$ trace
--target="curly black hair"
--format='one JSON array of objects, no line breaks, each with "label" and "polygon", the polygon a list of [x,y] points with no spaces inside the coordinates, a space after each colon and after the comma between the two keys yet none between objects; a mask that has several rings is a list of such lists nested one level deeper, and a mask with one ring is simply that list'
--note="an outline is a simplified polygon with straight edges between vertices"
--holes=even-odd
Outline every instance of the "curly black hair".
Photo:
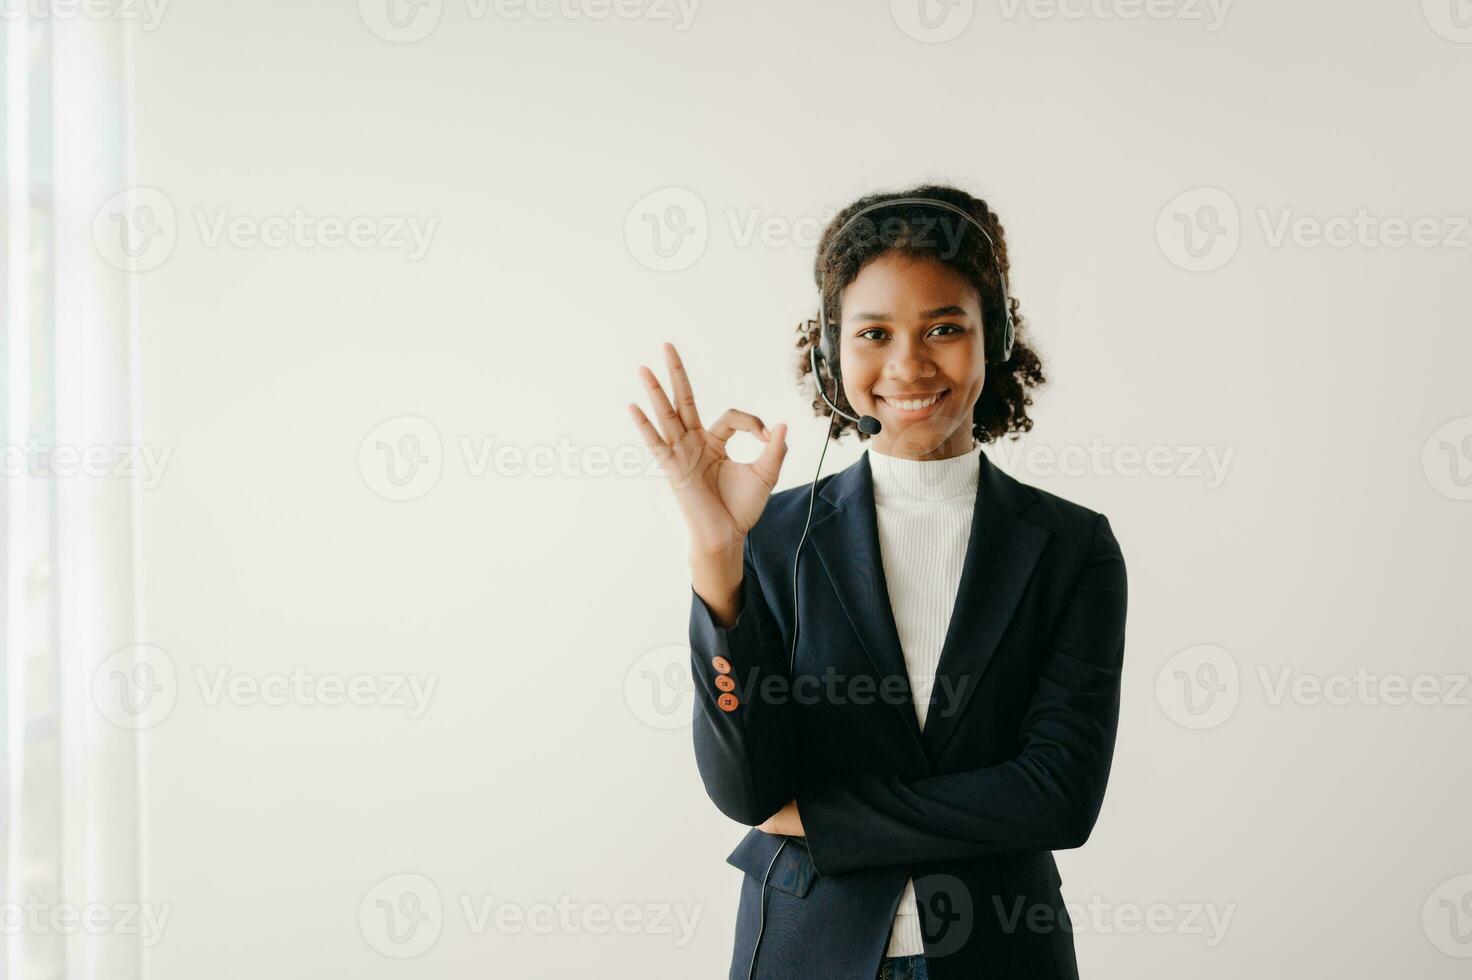
[{"label": "curly black hair", "polygon": [[[1033,403],[1029,390],[1046,383],[1039,354],[1026,342],[1025,321],[1010,287],[1009,259],[1003,226],[986,202],[950,185],[924,184],[902,191],[870,194],[852,203],[831,219],[818,244],[813,274],[825,308],[830,332],[841,322],[839,296],[868,263],[889,252],[937,260],[961,273],[977,289],[988,340],[999,335],[990,328],[1004,321],[998,266],[1007,283],[1006,291],[1014,322],[1014,342],[1010,359],[1002,364],[988,359],[984,388],[973,410],[973,439],[988,444],[1010,433],[1014,440],[1034,425],[1026,410]],[[933,198],[958,206],[982,223],[998,249],[995,260],[986,241],[962,218],[942,209],[906,204],[877,209],[855,222],[840,241],[833,240],[844,224],[862,209],[889,200],[918,197]],[[812,406],[819,417],[834,414],[807,380],[811,374],[809,351],[819,343],[819,320],[811,319],[799,324],[797,376],[800,391],[814,392]],[[830,421],[834,441],[857,425],[840,415]],[[840,386],[829,395],[841,410],[856,415]],[[859,431],[861,442],[871,437]]]}]

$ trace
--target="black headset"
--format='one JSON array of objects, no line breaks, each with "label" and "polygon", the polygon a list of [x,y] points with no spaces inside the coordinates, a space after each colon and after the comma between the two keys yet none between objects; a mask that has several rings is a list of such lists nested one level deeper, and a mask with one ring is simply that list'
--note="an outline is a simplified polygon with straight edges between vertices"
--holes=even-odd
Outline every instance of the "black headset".
[{"label": "black headset", "polygon": [[[811,489],[807,518],[794,558],[793,581],[794,628],[789,661],[789,679],[795,669],[795,656],[800,618],[798,611],[798,570],[802,549],[811,523],[817,484],[828,442],[832,440],[834,422],[840,417],[853,421],[862,433],[873,436],[879,433],[883,427],[877,418],[866,415],[857,418],[839,409],[834,402],[841,389],[842,382],[839,366],[837,329],[830,330],[826,315],[826,298],[820,282],[819,297],[819,343],[810,349],[810,367],[820,395],[832,411],[829,435],[825,440]],[[871,211],[902,206],[933,207],[958,215],[979,231],[989,245],[996,268],[1004,316],[1004,323],[987,325],[986,348],[987,360],[993,363],[1004,363],[1010,360],[1014,342],[1014,323],[1006,287],[1006,279],[995,242],[980,221],[961,207],[939,199],[920,197],[902,197],[881,201],[862,208],[847,220],[830,239],[830,244],[839,241],[856,221]],[[752,980],[765,922],[768,880],[778,858],[792,838],[785,836],[763,875],[758,930],[747,978]],[[820,360],[827,366],[835,388],[833,399],[827,394],[820,369]],[[823,270],[825,263],[820,260],[818,269]]]}]

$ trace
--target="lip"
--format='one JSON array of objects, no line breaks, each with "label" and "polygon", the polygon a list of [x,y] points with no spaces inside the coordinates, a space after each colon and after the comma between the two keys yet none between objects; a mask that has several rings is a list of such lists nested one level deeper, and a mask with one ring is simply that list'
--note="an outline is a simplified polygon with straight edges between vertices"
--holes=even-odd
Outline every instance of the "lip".
[{"label": "lip", "polygon": [[886,410],[900,420],[911,421],[927,418],[936,413],[946,404],[950,394],[950,389],[943,389],[939,398],[923,409],[915,410],[902,409],[880,394],[875,396],[878,401],[883,404]]}]

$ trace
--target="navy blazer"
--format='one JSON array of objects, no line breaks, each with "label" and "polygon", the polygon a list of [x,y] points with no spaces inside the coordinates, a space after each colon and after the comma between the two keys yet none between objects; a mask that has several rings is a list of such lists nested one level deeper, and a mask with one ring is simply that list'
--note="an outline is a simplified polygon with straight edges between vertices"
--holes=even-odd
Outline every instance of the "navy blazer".
[{"label": "navy blazer", "polygon": [[[726,860],[743,871],[730,978],[745,980],[764,915],[756,978],[873,980],[879,969],[906,880],[913,876],[929,974],[933,979],[1078,978],[1071,928],[1052,851],[1079,847],[1088,839],[1103,800],[1116,734],[1126,614],[1126,572],[1119,546],[1105,516],[1007,476],[979,449],[979,483],[967,552],[923,734],[918,725],[881,559],[868,452],[843,471],[821,479],[796,584],[802,600],[794,671],[787,670],[793,625],[793,561],[809,508],[810,484],[775,493],[745,541],[741,615],[730,628],[720,628],[693,587],[689,627],[695,695],[693,738],[698,769],[711,801],[731,819],[752,827]],[[795,797],[806,836],[787,838],[754,829]],[[761,880],[771,867],[764,913]]]}]

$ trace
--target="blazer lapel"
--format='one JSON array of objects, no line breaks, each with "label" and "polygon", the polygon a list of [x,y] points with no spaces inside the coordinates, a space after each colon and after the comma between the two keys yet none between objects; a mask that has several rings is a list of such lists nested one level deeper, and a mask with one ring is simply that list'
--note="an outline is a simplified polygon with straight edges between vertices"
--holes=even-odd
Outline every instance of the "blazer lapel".
[{"label": "blazer lapel", "polygon": [[[900,713],[920,754],[924,755],[920,731],[885,578],[879,542],[868,453],[829,480],[818,495],[831,507],[826,514],[814,520],[809,535],[843,608],[876,672],[881,692],[892,692],[896,683],[903,685],[902,698],[885,693],[884,699],[890,701]],[[884,680],[896,676],[899,682]]]},{"label": "blazer lapel", "polygon": [[868,453],[826,482],[819,495],[830,507],[810,528],[810,537],[843,607],[880,679],[898,676],[903,687],[903,702],[895,705],[912,736],[929,761],[938,759],[983,676],[1049,537],[1049,531],[1018,517],[1035,498],[1035,493],[1000,470],[978,449],[980,470],[978,487],[964,566],[940,658],[924,733],[920,731],[883,569]]},{"label": "blazer lapel", "polygon": [[930,757],[938,760],[983,677],[1051,534],[1047,529],[1024,520],[1019,515],[1036,497],[1035,492],[998,469],[980,450],[979,484],[962,574],[940,659],[923,737]]}]

